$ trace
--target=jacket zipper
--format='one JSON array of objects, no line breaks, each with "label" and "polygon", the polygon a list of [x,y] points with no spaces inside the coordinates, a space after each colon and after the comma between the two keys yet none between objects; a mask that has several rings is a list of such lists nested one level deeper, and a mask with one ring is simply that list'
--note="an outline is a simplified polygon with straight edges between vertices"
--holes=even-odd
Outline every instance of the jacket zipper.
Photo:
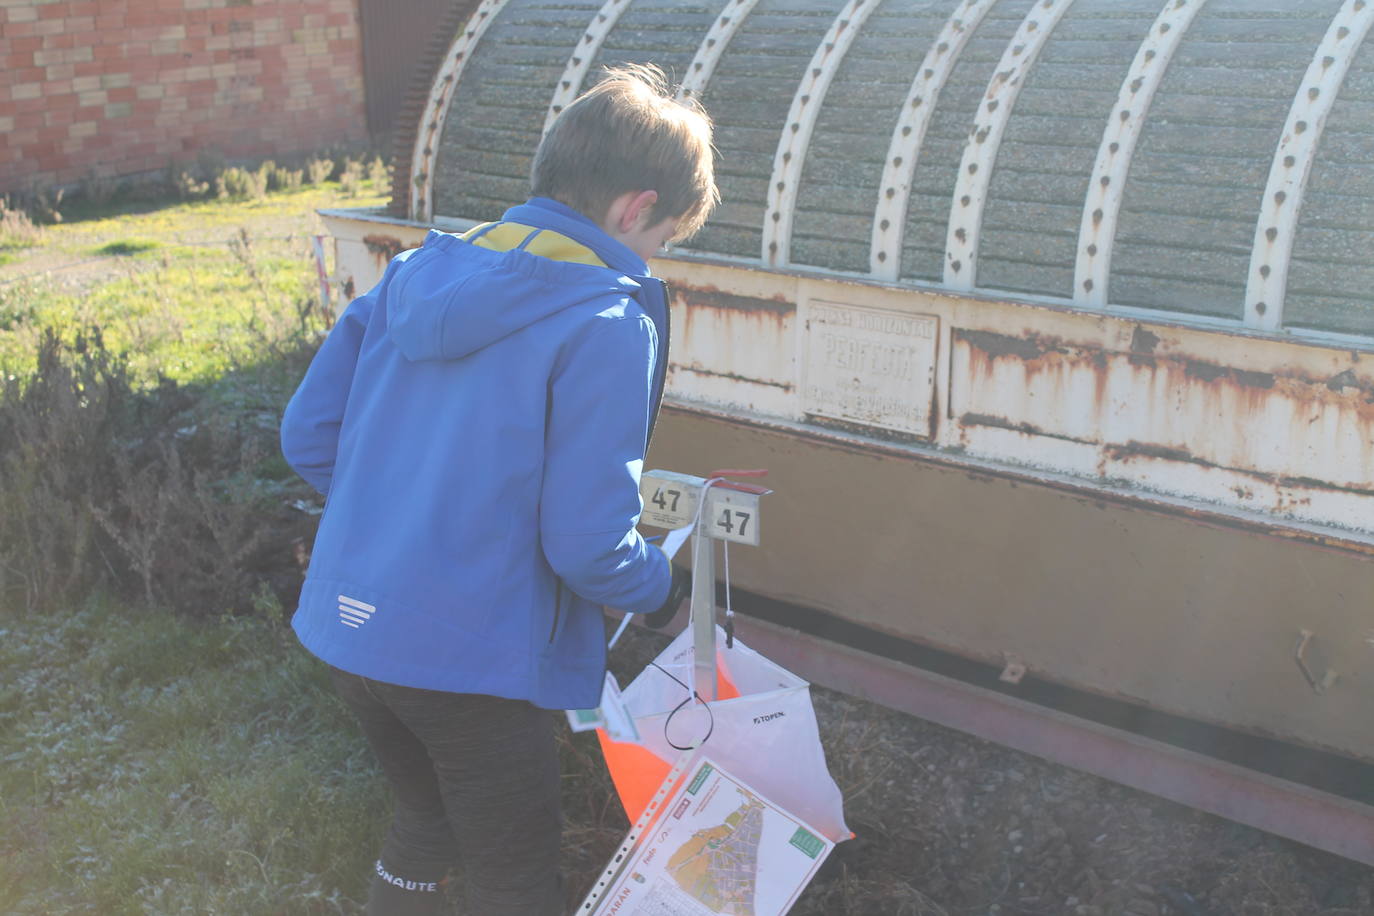
[{"label": "jacket zipper", "polygon": [[660,355],[655,368],[655,383],[656,387],[654,403],[652,405],[645,447],[646,457],[656,424],[663,398],[666,380],[666,371],[669,359],[671,342],[671,328],[670,295],[666,282],[657,280],[662,296],[663,324],[663,342]]},{"label": "jacket zipper", "polygon": [[555,601],[555,611],[548,639],[548,644],[552,645],[555,639],[557,633],[561,615],[561,608],[563,588],[563,583],[561,577],[556,580],[557,582]]}]

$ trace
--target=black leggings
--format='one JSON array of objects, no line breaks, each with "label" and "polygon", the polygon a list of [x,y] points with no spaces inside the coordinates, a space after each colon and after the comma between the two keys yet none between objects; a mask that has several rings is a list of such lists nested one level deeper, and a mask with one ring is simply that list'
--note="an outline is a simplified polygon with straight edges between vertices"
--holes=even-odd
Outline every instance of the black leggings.
[{"label": "black leggings", "polygon": [[380,866],[393,881],[427,884],[439,881],[453,864],[462,861],[469,912],[486,916],[557,916],[563,905],[558,860],[561,835],[560,782],[552,713],[522,701],[475,694],[448,693],[386,684],[332,669],[336,689],[355,714],[395,793],[394,819],[381,851]]}]

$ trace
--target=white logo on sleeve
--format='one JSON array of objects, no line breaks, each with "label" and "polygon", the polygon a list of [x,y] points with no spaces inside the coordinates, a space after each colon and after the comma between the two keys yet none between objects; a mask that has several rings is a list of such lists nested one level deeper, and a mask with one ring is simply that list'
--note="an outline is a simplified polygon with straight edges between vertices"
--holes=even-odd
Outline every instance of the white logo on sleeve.
[{"label": "white logo on sleeve", "polygon": [[367,622],[376,611],[376,607],[345,595],[338,595],[340,620],[344,625],[357,629]]}]

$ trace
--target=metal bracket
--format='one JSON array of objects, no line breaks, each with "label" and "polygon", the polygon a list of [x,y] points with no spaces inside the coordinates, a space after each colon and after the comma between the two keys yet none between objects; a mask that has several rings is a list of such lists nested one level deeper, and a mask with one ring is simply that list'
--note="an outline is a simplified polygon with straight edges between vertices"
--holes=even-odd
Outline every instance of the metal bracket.
[{"label": "metal bracket", "polygon": [[1004,667],[999,676],[1000,681],[1012,684],[1019,684],[1027,672],[1027,667],[1015,654],[1003,651]]},{"label": "metal bracket", "polygon": [[[1338,680],[1337,672],[1327,666],[1324,656],[1313,643],[1315,632],[1303,628],[1299,633],[1299,639],[1295,649],[1294,656],[1300,670],[1316,694],[1321,695]],[[1317,671],[1323,672],[1318,676]]]}]

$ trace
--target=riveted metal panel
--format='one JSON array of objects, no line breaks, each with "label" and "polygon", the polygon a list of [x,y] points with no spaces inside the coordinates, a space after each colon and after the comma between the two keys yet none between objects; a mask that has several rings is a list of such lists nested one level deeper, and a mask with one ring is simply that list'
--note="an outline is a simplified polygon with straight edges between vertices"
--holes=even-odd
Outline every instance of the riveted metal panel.
[{"label": "riveted metal panel", "polygon": [[454,99],[441,142],[434,177],[434,213],[490,221],[528,194],[531,160],[555,85],[586,25],[601,5],[593,0],[509,0],[487,31],[465,77],[464,90]]},{"label": "riveted metal panel", "polygon": [[[1211,0],[1190,26],[1153,101],[1134,158],[1124,194],[1110,280],[1112,302],[1142,306],[1168,300],[1172,309],[1242,320],[1245,284],[1262,192],[1284,120],[1303,73],[1340,3],[1329,0]],[[1201,204],[1191,191],[1197,187],[1230,191],[1229,199]],[[1219,60],[1227,60],[1225,80],[1216,78]]]}]

